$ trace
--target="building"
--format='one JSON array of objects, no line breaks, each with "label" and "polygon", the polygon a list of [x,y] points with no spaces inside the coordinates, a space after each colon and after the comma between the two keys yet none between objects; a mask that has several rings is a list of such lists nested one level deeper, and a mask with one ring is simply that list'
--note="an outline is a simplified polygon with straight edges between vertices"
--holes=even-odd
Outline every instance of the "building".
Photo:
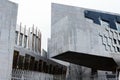
[{"label": "building", "polygon": [[14,3],[7,0],[0,0],[0,66],[1,64],[0,69],[0,80],[10,80],[11,76],[12,66],[13,53],[14,45],[14,38],[15,32],[14,34],[17,18],[17,11],[18,5]]},{"label": "building", "polygon": [[15,3],[11,2],[7,0],[0,0],[0,66],[1,64],[0,71],[0,80],[47,80],[45,79],[54,80],[64,80],[66,75],[66,66],[64,66],[55,62],[54,61],[49,59],[42,56],[41,55],[41,33],[39,30],[39,29],[33,27],[28,29],[25,28],[27,27],[22,27],[22,25],[19,26],[19,25],[16,26],[17,17],[17,13],[18,5]]},{"label": "building", "polygon": [[46,55],[40,56],[45,53],[46,54],[48,53],[44,50],[42,54],[41,51],[41,34],[40,30],[34,27],[34,25],[28,29],[27,30],[25,25],[24,28],[20,23],[20,27],[19,24],[16,28],[15,34],[15,38],[14,53],[13,58],[12,75],[12,80],[18,79],[22,80],[24,79],[29,80],[27,79],[32,80],[55,80],[53,79],[61,80],[65,80],[66,72],[66,66],[64,66],[55,62],[55,61],[48,59]]},{"label": "building", "polygon": [[82,8],[77,7],[69,6],[58,4],[53,3],[52,6],[52,12],[51,31],[51,39],[48,40],[48,50],[50,57],[64,61],[65,61],[76,64],[81,66],[81,75],[83,80],[88,80],[92,79],[98,80],[96,79],[103,80],[108,78],[112,78],[114,80],[118,77],[118,73],[120,64],[120,15],[118,14],[100,11]]}]

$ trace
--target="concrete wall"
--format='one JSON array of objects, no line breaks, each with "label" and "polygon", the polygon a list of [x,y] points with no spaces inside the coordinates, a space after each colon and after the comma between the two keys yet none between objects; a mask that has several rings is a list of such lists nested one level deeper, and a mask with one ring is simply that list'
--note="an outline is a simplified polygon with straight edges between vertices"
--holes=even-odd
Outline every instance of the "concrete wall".
[{"label": "concrete wall", "polygon": [[[21,24],[16,26],[16,30],[15,35],[16,33],[15,37],[15,41],[16,41],[15,47],[24,48],[31,51],[32,52],[38,55],[41,55],[41,34],[40,30],[36,27],[35,29],[34,25],[31,27],[27,29],[26,26],[24,26]],[[22,34],[22,42],[21,40],[22,44],[21,46],[20,44],[20,37]],[[25,36],[27,40],[25,43]],[[25,45],[26,43],[26,47]]]},{"label": "concrete wall", "polygon": [[1,67],[0,68],[0,80],[10,80],[11,78],[12,64],[13,56],[14,42],[15,38],[14,40],[15,31],[17,15],[17,8],[18,8],[17,4],[10,2],[7,0],[0,0],[0,60],[1,58],[0,63]]},{"label": "concrete wall", "polygon": [[[52,57],[58,55],[67,51],[72,51],[80,53],[86,53],[91,55],[95,55],[99,56],[112,58],[114,56],[111,54],[115,53],[118,54],[119,52],[120,51],[116,48],[118,47],[118,49],[120,45],[119,45],[118,41],[120,38],[120,32],[116,30],[109,28],[109,26],[106,26],[102,24],[104,23],[99,23],[102,25],[95,24],[94,21],[89,19],[85,17],[85,11],[88,10],[89,12],[89,9],[80,8],[71,6],[68,6],[56,4],[52,4],[52,11],[51,33],[51,37],[48,41],[48,52],[50,57]],[[91,69],[89,68],[85,68],[87,72],[82,74],[82,75],[86,76],[90,76],[82,79],[84,80],[89,80],[90,78],[91,73]],[[73,67],[73,65],[68,65],[73,71],[71,71],[72,73],[71,73],[67,76],[75,74],[74,71],[75,69],[78,69],[78,71],[82,71],[77,68],[78,67]],[[105,72],[98,71],[99,74],[105,75]],[[76,80],[80,79],[81,78],[76,78],[74,77],[74,80]],[[115,44],[114,40],[114,38],[117,42]],[[100,22],[102,21],[100,18]],[[72,80],[73,80],[73,79],[69,78]],[[94,11],[96,10],[91,10]],[[78,77],[77,75],[76,77]]]},{"label": "concrete wall", "polygon": [[[116,36],[117,35],[120,33],[117,31],[104,26],[101,27],[101,26],[87,20],[87,18],[85,18],[85,14],[84,13],[86,9],[75,7],[61,5],[57,5],[53,4],[52,7],[52,17],[51,34],[51,40],[49,40],[50,44],[50,50],[51,56],[55,56],[56,55],[64,52],[69,50],[70,51],[80,52],[90,54],[101,56],[111,57],[112,56],[108,53],[117,52],[116,47],[114,51],[114,46],[112,46],[112,44],[115,45],[113,42],[113,38],[115,37],[115,38],[119,39]],[[112,42],[111,43],[108,39],[109,42],[105,41],[106,38],[110,39],[108,38],[110,37],[111,39]],[[109,36],[108,34],[115,34],[115,36],[113,36]]]}]

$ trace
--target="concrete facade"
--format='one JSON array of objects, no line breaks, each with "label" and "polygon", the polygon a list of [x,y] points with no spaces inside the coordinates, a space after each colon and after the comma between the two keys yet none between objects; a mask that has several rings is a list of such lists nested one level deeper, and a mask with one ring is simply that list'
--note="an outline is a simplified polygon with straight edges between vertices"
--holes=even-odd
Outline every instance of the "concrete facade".
[{"label": "concrete facade", "polygon": [[14,3],[7,0],[0,0],[0,66],[1,64],[0,71],[0,80],[24,80],[47,80],[45,79],[54,80],[65,80],[66,72],[66,66],[59,64],[54,61],[47,58],[47,52],[44,51],[43,54],[44,54],[42,57],[41,52],[41,34],[40,30],[34,27],[34,26],[28,29],[27,29],[25,25],[24,28],[21,24],[16,26],[17,17],[17,13],[18,5]]},{"label": "concrete facade", "polygon": [[13,53],[14,45],[14,39],[15,41],[14,37],[15,33],[14,34],[17,18],[17,11],[18,5],[7,0],[0,0],[0,60],[1,58],[0,63],[1,67],[0,68],[0,80],[10,80],[11,76],[12,66]]},{"label": "concrete facade", "polygon": [[[119,32],[120,24],[120,15],[118,14],[111,13],[93,10],[76,7],[63,5],[53,3],[52,6],[52,11],[51,34],[51,39],[48,40],[48,52],[50,56],[60,60],[66,61],[77,64],[83,66],[90,67],[85,70],[88,71],[84,74],[83,75],[89,76],[89,77],[85,79],[85,77],[82,79],[85,80],[89,80],[93,70],[93,74],[96,74],[94,70],[98,70],[97,74],[101,75],[106,75],[106,73],[105,71],[114,71],[119,67],[120,57],[120,45],[119,41],[120,37],[120,30]],[[104,71],[100,71],[100,70],[104,70]],[[111,72],[109,73],[112,74]]]},{"label": "concrete facade", "polygon": [[15,43],[14,47],[15,49],[20,48],[25,48],[25,49],[30,51],[37,55],[41,56],[41,40],[42,36],[41,38],[41,33],[39,29],[38,30],[36,26],[36,29],[34,25],[31,27],[27,29],[26,26],[22,26],[22,24],[16,26],[15,35]]},{"label": "concrete facade", "polygon": [[44,49],[41,53],[41,34],[40,30],[34,27],[34,26],[27,29],[26,30],[26,26],[22,26],[22,24],[16,26],[15,34],[15,38],[14,51],[13,57],[12,74],[12,80],[17,79],[21,79],[19,80],[23,79],[36,80],[43,80],[47,79],[52,80],[56,79],[59,80],[65,80],[66,72],[66,66],[60,64],[55,62],[55,61],[48,59],[47,54],[47,53]]}]

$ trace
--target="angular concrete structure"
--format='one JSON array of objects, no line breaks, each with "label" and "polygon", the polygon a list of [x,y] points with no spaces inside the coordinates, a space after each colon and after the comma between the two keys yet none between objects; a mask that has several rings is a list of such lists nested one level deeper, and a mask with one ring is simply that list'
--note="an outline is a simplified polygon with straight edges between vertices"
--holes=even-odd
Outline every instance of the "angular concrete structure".
[{"label": "angular concrete structure", "polygon": [[14,40],[15,31],[14,33],[15,30],[17,18],[17,11],[18,5],[7,0],[0,0],[0,66],[1,64],[0,69],[0,80],[9,80],[11,79],[12,63],[13,56],[14,42],[15,38]]},{"label": "angular concrete structure", "polygon": [[86,9],[77,7],[61,5],[59,4],[52,4],[52,14],[51,33],[51,38],[48,42],[48,51],[51,57],[65,61],[88,67],[96,70],[115,71],[120,65],[120,15],[118,14],[111,13],[94,10]]},{"label": "angular concrete structure", "polygon": [[[12,78],[10,79],[15,80],[45,80],[54,80],[55,77],[58,80],[65,80],[66,72],[66,68],[67,70],[66,66],[60,64],[55,62],[56,61],[51,60],[47,58],[47,52],[45,50],[41,52],[41,41],[42,35],[40,31],[37,27],[35,29],[34,25],[28,29],[27,30],[26,26],[22,26],[22,24],[16,26],[16,30],[14,31],[15,33],[15,42],[13,52],[14,50],[13,54],[13,58],[12,71]],[[45,55],[42,55],[43,54]]]}]

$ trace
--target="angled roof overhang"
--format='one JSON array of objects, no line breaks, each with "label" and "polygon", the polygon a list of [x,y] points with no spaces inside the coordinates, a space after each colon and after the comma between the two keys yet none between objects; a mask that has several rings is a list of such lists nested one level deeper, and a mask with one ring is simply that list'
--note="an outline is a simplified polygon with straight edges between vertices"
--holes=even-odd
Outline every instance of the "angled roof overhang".
[{"label": "angled roof overhang", "polygon": [[116,70],[117,66],[118,66],[114,60],[113,58],[100,56],[92,55],[84,53],[80,53],[71,51],[66,51],[68,52],[65,52],[53,57],[54,58],[65,61],[76,64],[83,66],[90,67],[88,68],[93,68],[99,70],[112,71]]}]

